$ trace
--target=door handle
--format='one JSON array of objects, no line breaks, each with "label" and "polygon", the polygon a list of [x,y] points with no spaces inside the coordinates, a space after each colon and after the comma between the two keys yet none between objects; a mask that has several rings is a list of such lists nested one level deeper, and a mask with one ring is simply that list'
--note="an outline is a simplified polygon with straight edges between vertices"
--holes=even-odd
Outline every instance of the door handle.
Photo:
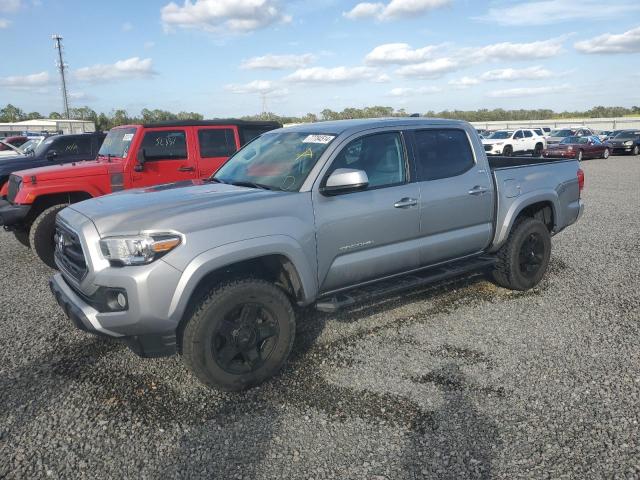
[{"label": "door handle", "polygon": [[484,187],[480,186],[475,186],[470,190],[469,189],[468,194],[471,195],[482,195],[488,191],[488,189]]},{"label": "door handle", "polygon": [[416,206],[418,203],[417,199],[413,198],[405,197],[398,201],[394,204],[394,208],[410,208],[408,207]]},{"label": "door handle", "polygon": [[195,168],[191,166],[182,166],[178,168],[179,173],[180,172],[191,172],[195,170]]}]

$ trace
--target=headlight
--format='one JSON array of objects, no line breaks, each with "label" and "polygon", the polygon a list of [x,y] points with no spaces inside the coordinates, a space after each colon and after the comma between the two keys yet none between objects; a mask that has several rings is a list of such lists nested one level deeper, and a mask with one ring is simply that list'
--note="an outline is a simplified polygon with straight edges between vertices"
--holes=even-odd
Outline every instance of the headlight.
[{"label": "headlight", "polygon": [[625,141],[624,144],[626,146],[631,146],[633,143],[633,141],[629,140],[631,141]]},{"label": "headlight", "polygon": [[103,256],[112,263],[118,265],[141,265],[150,263],[165,255],[179,245],[183,239],[178,234],[163,233],[135,236],[109,237],[100,240],[100,245]]}]

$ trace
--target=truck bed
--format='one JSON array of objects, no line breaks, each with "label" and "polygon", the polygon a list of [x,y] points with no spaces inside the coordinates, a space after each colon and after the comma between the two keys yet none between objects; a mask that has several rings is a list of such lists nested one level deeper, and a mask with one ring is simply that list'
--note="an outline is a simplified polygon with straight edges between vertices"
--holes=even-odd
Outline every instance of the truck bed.
[{"label": "truck bed", "polygon": [[492,171],[498,169],[542,164],[569,161],[575,161],[574,159],[560,158],[528,157],[530,156],[491,156],[487,155],[489,164]]}]

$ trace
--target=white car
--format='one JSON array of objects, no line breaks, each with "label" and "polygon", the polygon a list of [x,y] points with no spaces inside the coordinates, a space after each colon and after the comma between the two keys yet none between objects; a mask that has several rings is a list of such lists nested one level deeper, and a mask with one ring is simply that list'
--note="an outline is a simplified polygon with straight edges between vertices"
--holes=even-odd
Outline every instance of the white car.
[{"label": "white car", "polygon": [[515,154],[531,153],[535,156],[541,156],[543,151],[546,147],[546,139],[531,129],[515,129],[513,130],[498,130],[482,140],[483,145],[485,150],[488,155],[500,155],[509,156]]}]

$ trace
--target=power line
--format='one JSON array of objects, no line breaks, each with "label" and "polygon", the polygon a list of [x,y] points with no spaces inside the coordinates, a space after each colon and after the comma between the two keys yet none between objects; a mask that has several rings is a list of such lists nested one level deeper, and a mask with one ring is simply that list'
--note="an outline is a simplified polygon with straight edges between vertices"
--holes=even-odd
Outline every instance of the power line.
[{"label": "power line", "polygon": [[59,70],[61,79],[61,86],[63,101],[63,105],[65,118],[70,119],[69,108],[68,95],[65,74],[66,64],[64,63],[62,51],[63,47],[61,42],[63,37],[59,35],[52,35],[52,39],[53,39],[55,43],[55,47],[58,52],[58,61],[57,66]]}]

